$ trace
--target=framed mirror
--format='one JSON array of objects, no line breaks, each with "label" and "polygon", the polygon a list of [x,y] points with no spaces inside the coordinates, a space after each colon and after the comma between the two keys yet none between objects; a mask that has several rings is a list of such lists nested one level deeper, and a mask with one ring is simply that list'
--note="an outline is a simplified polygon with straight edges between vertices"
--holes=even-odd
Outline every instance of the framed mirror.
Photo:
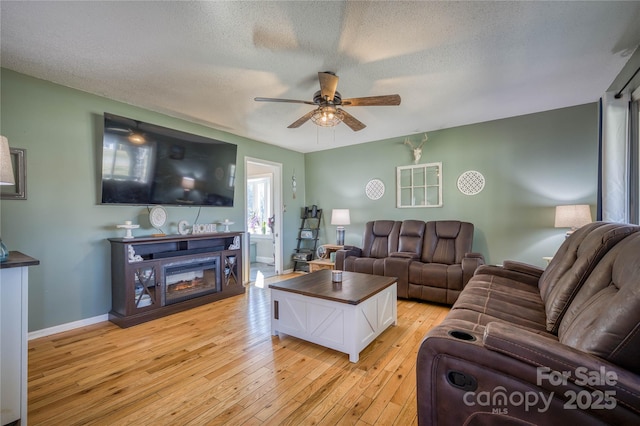
[{"label": "framed mirror", "polygon": [[416,165],[397,167],[397,208],[409,208],[442,207],[442,162]]},{"label": "framed mirror", "polygon": [[26,150],[18,148],[10,148],[10,153],[15,181],[15,185],[4,185],[0,186],[0,199],[21,199],[25,200],[27,198],[26,193]]}]

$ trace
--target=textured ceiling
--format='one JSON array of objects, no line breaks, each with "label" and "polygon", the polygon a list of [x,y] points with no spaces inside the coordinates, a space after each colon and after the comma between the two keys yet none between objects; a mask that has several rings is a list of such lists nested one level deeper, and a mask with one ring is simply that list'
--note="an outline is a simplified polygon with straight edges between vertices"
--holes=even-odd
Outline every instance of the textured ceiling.
[{"label": "textured ceiling", "polygon": [[[640,42],[640,2],[368,2],[364,1],[246,2],[234,1],[204,2],[0,2],[0,49],[2,67],[71,87],[301,152],[308,152],[593,102],[607,89]],[[332,129],[320,128],[309,122],[294,130],[286,127],[313,107],[309,105],[254,102],[254,96],[310,100],[318,88],[317,71],[334,71],[340,78],[338,89],[344,98],[400,93],[402,105],[389,107],[345,107],[368,127],[357,133],[342,124]]]}]

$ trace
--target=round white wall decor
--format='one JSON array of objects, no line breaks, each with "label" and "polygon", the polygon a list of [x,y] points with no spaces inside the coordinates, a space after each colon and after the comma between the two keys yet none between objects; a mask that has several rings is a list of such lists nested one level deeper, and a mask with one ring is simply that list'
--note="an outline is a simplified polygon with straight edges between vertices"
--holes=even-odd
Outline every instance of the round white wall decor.
[{"label": "round white wall decor", "polygon": [[460,175],[457,181],[457,186],[460,191],[461,192],[466,195],[475,195],[481,192],[485,185],[485,179],[483,175],[477,171],[471,170],[465,172]]},{"label": "round white wall decor", "polygon": [[151,225],[158,230],[161,231],[162,226],[164,226],[168,217],[166,210],[160,205],[157,205],[150,209],[149,216],[149,220]]},{"label": "round white wall decor", "polygon": [[378,179],[372,179],[365,185],[365,192],[368,198],[372,200],[377,200],[381,198],[384,194],[385,190],[385,186],[383,182]]}]

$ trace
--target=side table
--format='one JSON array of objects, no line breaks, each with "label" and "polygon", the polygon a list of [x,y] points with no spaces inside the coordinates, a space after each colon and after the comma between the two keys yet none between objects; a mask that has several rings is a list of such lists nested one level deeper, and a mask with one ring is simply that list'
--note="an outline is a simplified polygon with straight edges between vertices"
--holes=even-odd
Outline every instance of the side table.
[{"label": "side table", "polygon": [[308,262],[309,267],[309,271],[310,273],[321,270],[326,269],[332,270],[334,267],[334,262],[328,259],[317,259]]},{"label": "side table", "polygon": [[321,246],[325,249],[325,259],[329,259],[331,258],[331,254],[335,252],[344,248],[344,246],[342,245],[329,244],[325,244]]}]

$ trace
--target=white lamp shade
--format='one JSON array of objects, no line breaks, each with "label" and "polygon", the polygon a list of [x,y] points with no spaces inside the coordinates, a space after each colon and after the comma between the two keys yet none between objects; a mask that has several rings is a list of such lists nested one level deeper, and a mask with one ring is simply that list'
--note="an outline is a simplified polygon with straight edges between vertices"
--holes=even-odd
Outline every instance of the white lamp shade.
[{"label": "white lamp shade", "polygon": [[576,229],[592,222],[590,205],[564,205],[562,206],[556,206],[555,223],[555,228],[567,228]]},{"label": "white lamp shade", "polygon": [[184,177],[183,176],[181,185],[184,189],[189,190],[194,189],[195,187],[195,179],[190,177]]},{"label": "white lamp shade", "polygon": [[350,214],[348,209],[332,209],[331,225],[350,225]]},{"label": "white lamp shade", "polygon": [[0,185],[15,185],[15,179],[11,159],[8,141],[6,137],[0,135]]}]

